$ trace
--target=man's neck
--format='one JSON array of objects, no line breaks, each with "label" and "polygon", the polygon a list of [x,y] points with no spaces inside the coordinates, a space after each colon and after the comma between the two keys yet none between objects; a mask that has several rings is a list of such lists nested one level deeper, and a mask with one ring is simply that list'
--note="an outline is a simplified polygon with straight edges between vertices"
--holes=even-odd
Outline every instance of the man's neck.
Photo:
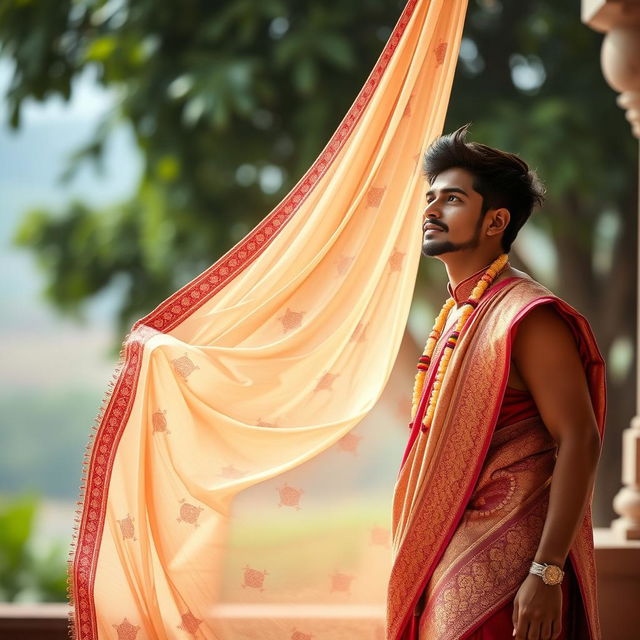
[{"label": "man's neck", "polygon": [[456,286],[469,277],[484,268],[488,268],[491,264],[500,254],[490,254],[481,253],[471,255],[463,252],[455,252],[442,257],[442,260],[445,264],[451,289],[455,290]]}]

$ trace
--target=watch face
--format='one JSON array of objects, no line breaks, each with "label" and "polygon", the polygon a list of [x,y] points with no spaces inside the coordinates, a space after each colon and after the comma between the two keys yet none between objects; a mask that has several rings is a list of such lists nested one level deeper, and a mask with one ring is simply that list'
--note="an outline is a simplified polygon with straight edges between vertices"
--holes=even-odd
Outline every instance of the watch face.
[{"label": "watch face", "polygon": [[543,577],[545,584],[557,584],[561,582],[563,574],[562,570],[556,566],[552,565],[546,567],[544,571]]}]

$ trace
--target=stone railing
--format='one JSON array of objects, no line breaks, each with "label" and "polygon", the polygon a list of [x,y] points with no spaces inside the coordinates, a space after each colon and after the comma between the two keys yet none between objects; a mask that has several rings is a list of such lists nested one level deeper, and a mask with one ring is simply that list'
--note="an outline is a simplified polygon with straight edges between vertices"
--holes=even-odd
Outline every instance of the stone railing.
[{"label": "stone railing", "polygon": [[0,638],[4,640],[66,640],[68,636],[68,605],[63,603],[21,604],[0,603]]}]

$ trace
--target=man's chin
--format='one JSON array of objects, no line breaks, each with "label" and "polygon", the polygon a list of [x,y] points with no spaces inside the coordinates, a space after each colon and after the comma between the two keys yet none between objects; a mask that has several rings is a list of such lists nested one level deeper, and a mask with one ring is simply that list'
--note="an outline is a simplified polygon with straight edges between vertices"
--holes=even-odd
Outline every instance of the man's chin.
[{"label": "man's chin", "polygon": [[426,257],[436,257],[456,250],[456,247],[452,243],[444,241],[446,242],[427,242],[423,243],[422,248],[422,254]]}]

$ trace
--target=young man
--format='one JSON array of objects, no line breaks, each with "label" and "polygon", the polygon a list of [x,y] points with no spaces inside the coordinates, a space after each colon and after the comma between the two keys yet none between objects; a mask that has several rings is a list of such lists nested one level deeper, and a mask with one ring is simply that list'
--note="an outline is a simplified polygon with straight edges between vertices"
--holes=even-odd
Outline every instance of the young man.
[{"label": "young man", "polygon": [[519,640],[600,639],[590,509],[595,473],[601,447],[605,407],[604,364],[586,319],[526,274],[510,266],[507,256],[515,237],[545,193],[534,172],[515,155],[465,140],[468,125],[437,139],[425,153],[424,168],[429,183],[423,220],[423,255],[440,259],[447,269],[450,299],[437,319],[418,368],[411,435],[396,484],[393,509],[394,563],[389,585],[388,638],[446,640],[515,638]]}]

